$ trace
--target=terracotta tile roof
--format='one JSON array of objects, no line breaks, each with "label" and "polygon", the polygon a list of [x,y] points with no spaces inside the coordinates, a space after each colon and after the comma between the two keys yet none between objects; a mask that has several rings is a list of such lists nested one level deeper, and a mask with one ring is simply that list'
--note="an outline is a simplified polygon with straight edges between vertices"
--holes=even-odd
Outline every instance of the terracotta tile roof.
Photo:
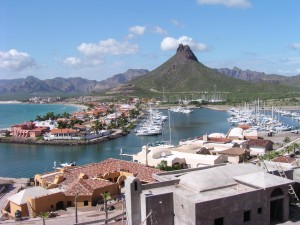
[{"label": "terracotta tile roof", "polygon": [[80,195],[92,195],[95,189],[97,189],[103,187],[112,185],[113,183],[109,181],[101,180],[83,179],[77,179],[79,180],[74,180],[71,184],[67,186],[67,191],[65,191],[65,194],[68,196],[73,196],[77,193]]},{"label": "terracotta tile roof", "polygon": [[245,154],[245,151],[247,155],[248,154],[251,152],[247,149],[235,147],[221,151],[217,152],[220,154],[228,155],[239,156]]},{"label": "terracotta tile roof", "polygon": [[62,129],[55,128],[50,131],[51,134],[64,133],[76,133],[79,132],[73,129],[66,129],[68,128]]},{"label": "terracotta tile roof", "polygon": [[[208,141],[210,142],[223,143],[228,143],[232,141],[231,139],[226,138],[212,137],[208,137]],[[199,136],[201,137],[196,137],[196,139],[201,140],[203,140],[203,136]]]},{"label": "terracotta tile roof", "polygon": [[[154,168],[145,166],[141,164],[136,163],[117,159],[110,158],[105,160],[98,163],[93,163],[82,166],[67,168],[64,172],[60,174],[64,176],[64,180],[59,184],[66,187],[67,187],[67,194],[71,195],[77,192],[83,193],[87,194],[98,188],[108,186],[113,184],[112,182],[104,180],[98,179],[92,179],[94,178],[102,176],[107,173],[111,172],[120,171],[131,173],[142,181],[148,183],[156,181],[151,175],[162,172],[161,170]],[[45,176],[44,180],[52,184],[55,178],[60,173],[55,173]],[[79,175],[82,173],[88,175],[88,179],[79,179]]]},{"label": "terracotta tile roof", "polygon": [[263,147],[267,147],[270,143],[273,144],[273,142],[269,140],[259,139],[250,139],[248,142],[249,146],[256,146]]},{"label": "terracotta tile roof", "polygon": [[296,159],[288,156],[279,156],[271,161],[276,162],[287,163],[291,163],[295,161],[296,161]]}]

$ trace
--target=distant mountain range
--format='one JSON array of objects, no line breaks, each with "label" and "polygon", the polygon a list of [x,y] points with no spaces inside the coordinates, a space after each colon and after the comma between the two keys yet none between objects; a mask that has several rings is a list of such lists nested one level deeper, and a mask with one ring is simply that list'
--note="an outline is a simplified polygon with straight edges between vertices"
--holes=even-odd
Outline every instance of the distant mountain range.
[{"label": "distant mountain range", "polygon": [[0,96],[5,97],[15,97],[21,96],[25,97],[33,96],[37,96],[72,95],[87,94],[93,91],[100,92],[112,88],[129,81],[150,71],[143,69],[130,69],[123,73],[117,74],[107,79],[102,81],[90,80],[79,77],[69,78],[63,78],[59,77],[52,79],[41,80],[33,76],[29,76],[25,78],[15,79],[0,79]]},{"label": "distant mountain range", "polygon": [[244,71],[236,67],[232,69],[225,68],[217,69],[212,69],[202,64],[193,53],[188,45],[184,45],[180,44],[174,56],[152,71],[150,72],[145,69],[130,69],[123,73],[117,74],[103,81],[90,80],[79,77],[69,78],[63,78],[59,77],[52,79],[41,80],[33,76],[17,79],[4,79],[0,80],[0,100],[23,99],[34,96],[58,96],[65,97],[73,95],[85,95],[98,92],[105,92],[115,94],[136,94],[141,93],[148,94],[160,93],[163,89],[167,92],[212,92],[215,88],[219,92],[244,93],[245,95],[262,93],[271,95],[281,93],[285,94],[288,92],[300,92],[300,75],[290,77],[247,70]]},{"label": "distant mountain range", "polygon": [[152,71],[129,82],[131,84],[135,86],[137,92],[151,93],[160,92],[164,89],[165,92],[180,92],[184,93],[189,92],[214,92],[215,88],[217,92],[229,92],[236,96],[237,94],[247,96],[255,96],[262,93],[265,97],[267,93],[269,97],[286,93],[290,91],[295,91],[299,93],[300,89],[288,87],[285,85],[289,82],[283,82],[284,80],[281,76],[269,78],[268,76],[261,73],[256,73],[244,72],[236,68],[232,70],[226,69],[222,69],[218,70],[209,68],[198,61],[198,60],[191,50],[189,46],[180,44],[174,56]]},{"label": "distant mountain range", "polygon": [[272,74],[266,74],[262,72],[258,72],[249,70],[242,70],[236,67],[232,68],[234,69],[223,68],[219,69],[214,69],[217,71],[227,76],[244,80],[256,83],[263,81],[271,83],[277,83],[290,86],[296,87],[300,87],[300,74],[295,76],[291,76],[289,77],[280,75]]}]

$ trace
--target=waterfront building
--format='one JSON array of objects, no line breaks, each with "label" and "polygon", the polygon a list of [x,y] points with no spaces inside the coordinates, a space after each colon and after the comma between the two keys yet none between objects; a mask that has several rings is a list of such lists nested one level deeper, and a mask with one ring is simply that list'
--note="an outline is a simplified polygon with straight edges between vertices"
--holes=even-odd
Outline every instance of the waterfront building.
[{"label": "waterfront building", "polygon": [[264,225],[268,225],[272,222],[277,221],[286,221],[289,217],[289,186],[293,181],[267,173],[263,169],[251,164],[240,164],[236,165],[225,165],[214,167],[209,167],[176,171],[153,175],[160,182],[152,184],[142,184],[138,178],[134,177],[128,177],[125,182],[125,195],[127,210],[127,216],[128,224],[150,224],[153,220],[158,224],[165,224],[174,225],[179,224],[192,225],[196,224],[207,225],[257,224]]},{"label": "waterfront building", "polygon": [[61,129],[57,128],[54,128],[56,129],[52,129],[47,135],[44,135],[44,139],[47,140],[58,140],[56,139],[63,140],[76,139],[80,139],[83,137],[79,136],[79,131],[74,129],[66,128]]},{"label": "waterfront building", "polygon": [[204,147],[194,144],[195,145],[189,144],[191,145],[173,146],[143,146],[142,151],[134,155],[133,156],[133,161],[144,164],[149,166],[156,167],[161,161],[165,161],[168,167],[169,166],[179,165],[183,168],[194,168],[203,166],[208,165],[213,165],[223,163],[227,161],[227,157],[222,155],[211,155],[208,150],[204,151]]},{"label": "waterfront building", "polygon": [[18,124],[11,126],[11,134],[12,136],[21,137],[32,137],[32,138],[40,136],[44,133],[49,130],[49,127],[45,126],[36,126],[35,123],[31,122],[24,122],[26,123]]},{"label": "waterfront building", "polygon": [[112,198],[117,198],[121,193],[124,186],[124,182],[128,176],[135,176],[143,183],[151,183],[156,182],[152,175],[161,172],[160,170],[135,163],[111,158],[98,163],[93,163],[82,166],[65,167],[59,170],[43,174],[36,174],[34,178],[35,187],[32,187],[22,190],[18,193],[10,197],[8,202],[3,212],[13,218],[16,210],[20,210],[23,216],[30,216],[35,217],[41,212],[53,211],[61,209],[65,209],[70,206],[74,207],[76,202],[78,207],[94,206],[103,201],[101,193],[109,192]]}]

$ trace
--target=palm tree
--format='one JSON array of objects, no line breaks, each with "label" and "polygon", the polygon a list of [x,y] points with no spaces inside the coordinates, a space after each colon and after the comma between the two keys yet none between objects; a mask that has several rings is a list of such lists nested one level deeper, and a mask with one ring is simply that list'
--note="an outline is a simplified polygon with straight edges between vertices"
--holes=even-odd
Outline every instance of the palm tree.
[{"label": "palm tree", "polygon": [[93,122],[92,128],[96,133],[97,135],[98,133],[100,132],[98,131],[103,129],[103,124],[98,121],[100,120],[97,120]]},{"label": "palm tree", "polygon": [[58,129],[62,129],[67,128],[68,125],[66,121],[61,121],[61,120],[57,122],[58,126]]},{"label": "palm tree", "polygon": [[105,192],[101,194],[103,198],[104,202],[105,218],[105,224],[108,224],[107,219],[108,221],[108,214],[107,201],[111,199],[111,197],[110,192]]},{"label": "palm tree", "polygon": [[40,212],[38,216],[42,218],[43,220],[43,225],[45,225],[45,218],[48,218],[49,216],[49,212],[41,212],[41,214]]},{"label": "palm tree", "polygon": [[291,146],[293,150],[294,154],[297,148],[298,149],[300,147],[298,143],[293,143]]}]

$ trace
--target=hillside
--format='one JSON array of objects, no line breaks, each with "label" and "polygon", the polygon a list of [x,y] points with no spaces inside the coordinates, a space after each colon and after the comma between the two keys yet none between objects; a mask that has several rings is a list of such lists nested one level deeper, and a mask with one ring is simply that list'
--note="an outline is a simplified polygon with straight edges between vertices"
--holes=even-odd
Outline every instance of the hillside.
[{"label": "hillside", "polygon": [[91,92],[99,92],[115,87],[119,85],[127,82],[134,78],[144,74],[148,72],[148,70],[140,69],[130,69],[123,73],[117,74],[107,79],[102,81],[90,80],[79,77],[69,78],[63,78],[59,77],[52,79],[41,80],[33,76],[29,76],[25,78],[13,79],[4,79],[0,80],[0,98],[5,100],[14,99],[18,99],[26,97],[37,96],[61,96],[80,95],[87,94]]},{"label": "hillside", "polygon": [[[140,90],[156,92],[162,92],[163,88],[165,92],[213,92],[215,88],[217,92],[222,92],[239,93],[242,95],[272,94],[274,93],[278,94],[283,93],[287,94],[287,90],[290,90],[291,88],[276,83],[262,82],[256,84],[239,79],[226,76],[213,69],[209,68],[198,61],[196,57],[189,46],[180,44],[174,56],[157,68],[145,75],[141,76],[129,83],[135,85],[136,89]],[[292,91],[299,91],[299,89],[295,89]]]},{"label": "hillside", "polygon": [[262,72],[258,72],[249,70],[242,70],[236,67],[232,68],[234,69],[225,68],[215,69],[217,71],[227,76],[235,78],[253,82],[256,83],[264,81],[266,82],[273,83],[281,84],[294,87],[300,87],[300,75],[292,76],[285,76],[273,74],[266,74]]}]

